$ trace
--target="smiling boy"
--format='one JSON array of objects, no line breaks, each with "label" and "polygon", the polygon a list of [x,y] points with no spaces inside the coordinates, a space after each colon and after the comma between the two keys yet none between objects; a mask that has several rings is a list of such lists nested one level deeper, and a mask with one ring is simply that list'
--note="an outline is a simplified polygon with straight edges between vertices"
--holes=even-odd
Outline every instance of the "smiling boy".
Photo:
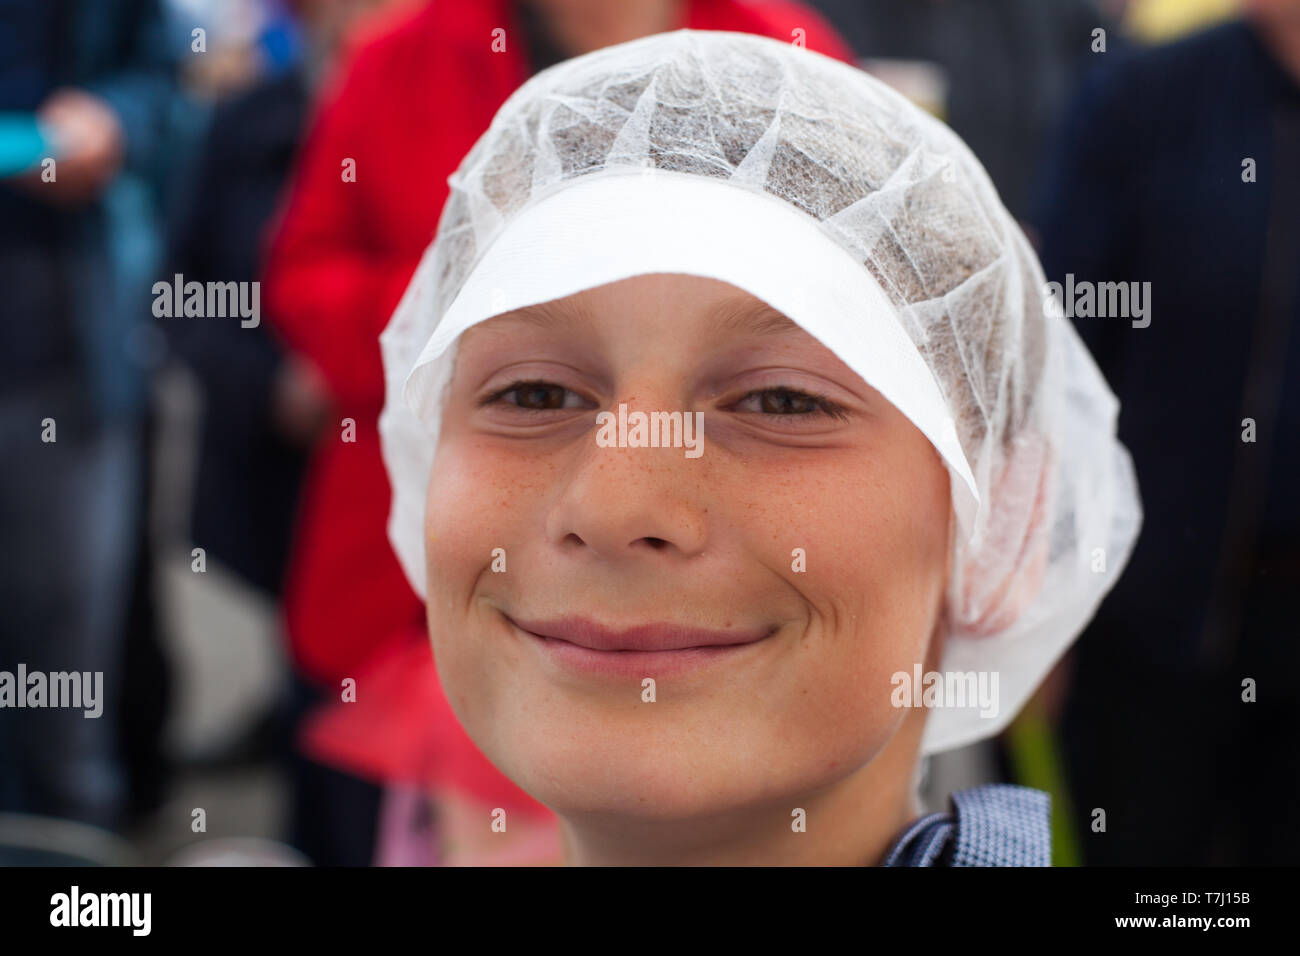
[{"label": "smiling boy", "polygon": [[[921,817],[915,788],[923,756],[996,733],[1015,715],[1121,571],[1141,516],[1127,454],[1114,438],[1115,402],[1067,323],[1041,310],[1042,269],[973,157],[948,130],[866,75],[804,50],[737,34],[678,31],[583,56],[540,74],[513,96],[461,166],[437,237],[383,338],[389,394],[380,428],[395,495],[389,534],[413,584],[424,596],[438,674],[457,717],[487,758],[559,817],[567,862],[585,864],[1046,865],[1047,797],[1024,788],[994,787],[958,793],[953,814]],[[599,417],[623,405],[631,413],[702,415],[708,430],[707,454],[597,441]],[[897,707],[893,675],[918,671],[996,674],[1000,706]],[[1097,575],[1086,558],[1099,546],[1111,559]]]}]

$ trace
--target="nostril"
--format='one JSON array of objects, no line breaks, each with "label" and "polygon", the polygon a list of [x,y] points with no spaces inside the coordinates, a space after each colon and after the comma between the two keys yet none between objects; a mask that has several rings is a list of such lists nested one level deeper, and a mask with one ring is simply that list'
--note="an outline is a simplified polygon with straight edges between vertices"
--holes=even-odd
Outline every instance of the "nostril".
[{"label": "nostril", "polygon": [[652,548],[659,550],[669,543],[664,539],[653,537],[647,537],[644,539]]}]

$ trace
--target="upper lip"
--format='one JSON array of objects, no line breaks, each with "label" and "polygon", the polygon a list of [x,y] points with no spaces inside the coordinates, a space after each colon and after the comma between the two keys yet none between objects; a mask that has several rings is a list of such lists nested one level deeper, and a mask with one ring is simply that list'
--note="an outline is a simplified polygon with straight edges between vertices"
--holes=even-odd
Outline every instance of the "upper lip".
[{"label": "upper lip", "polygon": [[669,651],[700,647],[728,646],[755,642],[767,637],[772,631],[764,629],[732,630],[723,631],[697,628],[669,623],[653,623],[624,628],[610,627],[588,619],[576,617],[566,617],[550,620],[524,620],[509,618],[520,628],[538,636],[560,640],[590,649],[602,651]]}]

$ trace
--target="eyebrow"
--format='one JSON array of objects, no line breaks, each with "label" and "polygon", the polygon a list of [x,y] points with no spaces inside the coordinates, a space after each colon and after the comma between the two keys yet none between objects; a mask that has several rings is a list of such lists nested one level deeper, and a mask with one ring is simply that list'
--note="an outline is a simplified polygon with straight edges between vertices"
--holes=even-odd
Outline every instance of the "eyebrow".
[{"label": "eyebrow", "polygon": [[801,327],[781,312],[764,302],[747,298],[733,298],[725,301],[713,314],[714,329],[724,333],[745,333],[763,336],[788,334],[801,331]]},{"label": "eyebrow", "polygon": [[[801,331],[801,327],[781,312],[764,302],[750,298],[733,297],[725,300],[710,315],[712,328],[720,334],[750,334],[762,336],[784,335]],[[517,319],[544,330],[570,325],[576,322],[590,322],[594,316],[586,308],[571,301],[567,302],[554,301],[527,306],[510,313],[510,318]]]},{"label": "eyebrow", "polygon": [[522,307],[501,317],[521,321],[544,330],[567,326],[579,322],[590,322],[593,315],[585,308],[572,302],[550,301]]}]

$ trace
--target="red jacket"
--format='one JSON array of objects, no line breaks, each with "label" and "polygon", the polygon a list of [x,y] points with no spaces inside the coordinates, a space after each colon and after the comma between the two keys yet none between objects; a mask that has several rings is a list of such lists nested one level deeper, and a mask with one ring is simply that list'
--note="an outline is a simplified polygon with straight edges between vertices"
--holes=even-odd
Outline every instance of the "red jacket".
[{"label": "red jacket", "polygon": [[[380,453],[377,420],[384,397],[379,337],[433,235],[448,190],[447,180],[507,97],[531,74],[513,16],[515,0],[434,0],[356,48],[335,86],[325,94],[305,143],[280,228],[272,241],[264,282],[267,312],[289,346],[317,363],[337,403],[337,414],[317,450],[306,482],[285,597],[286,624],[293,658],[300,673],[337,689],[340,678],[352,675],[385,644],[407,641],[423,627],[423,606],[407,584],[385,534],[391,495]],[[692,0],[684,27],[754,33],[787,40],[803,28],[807,47],[848,61],[850,51],[816,13],[794,2],[744,3],[739,0]],[[492,52],[493,30],[506,28],[506,52]],[[355,442],[341,441],[343,418],[355,419]],[[344,182],[341,174],[345,160],[355,160],[355,182]]]}]

